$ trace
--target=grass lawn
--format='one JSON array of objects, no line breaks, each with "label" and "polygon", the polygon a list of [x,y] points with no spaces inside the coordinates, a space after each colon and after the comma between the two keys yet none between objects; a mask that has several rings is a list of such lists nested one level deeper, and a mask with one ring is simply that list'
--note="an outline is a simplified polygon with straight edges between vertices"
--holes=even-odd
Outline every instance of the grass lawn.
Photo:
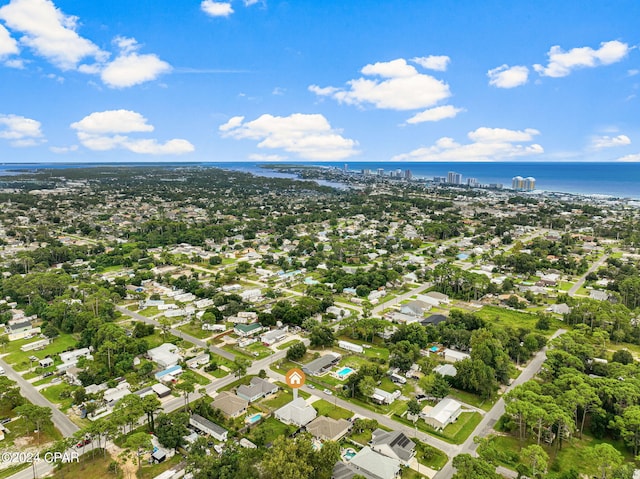
[{"label": "grass lawn", "polygon": [[212,335],[212,331],[206,331],[201,329],[201,325],[198,321],[194,324],[191,323],[180,326],[178,330],[195,337],[199,339],[206,339]]},{"label": "grass lawn", "polygon": [[446,454],[438,449],[427,444],[422,443],[416,439],[412,439],[416,445],[416,457],[419,463],[429,467],[435,470],[439,470],[447,463],[448,459]]},{"label": "grass lawn", "polygon": [[[621,441],[609,438],[603,439],[595,439],[585,434],[583,440],[576,437],[565,443],[559,452],[555,445],[549,446],[542,444],[549,457],[549,471],[566,471],[573,468],[582,474],[591,477],[598,476],[598,472],[591,462],[587,455],[589,448],[601,443],[607,443],[613,446],[623,455],[626,462],[633,462],[632,454]],[[491,438],[491,443],[502,453],[497,461],[514,470],[519,461],[519,451],[524,447],[536,443],[535,439],[531,438],[522,443],[514,436],[495,436]]]},{"label": "grass lawn", "polygon": [[30,438],[29,446],[36,446],[48,443],[62,438],[62,436],[52,423],[49,424],[42,427],[39,433],[33,432],[32,426],[27,421],[22,418],[19,418],[9,423],[5,426],[8,431],[5,435],[5,441],[3,441],[3,446],[8,446],[13,445],[15,440],[19,438],[21,439]]},{"label": "grass lawn", "polygon": [[315,401],[312,405],[317,412],[319,416],[327,416],[333,419],[348,419],[352,417],[354,413],[348,410],[335,406],[329,402],[323,399]]},{"label": "grass lawn", "polygon": [[207,378],[193,370],[191,370],[187,371],[191,374],[188,375],[193,377],[194,378],[196,383],[200,385],[205,386],[211,383],[211,380]]},{"label": "grass lawn", "polygon": [[149,346],[149,349],[152,349],[166,342],[174,343],[180,341],[180,339],[167,331],[166,337],[165,341],[165,336],[162,331],[157,328],[152,335],[146,336],[144,338]]},{"label": "grass lawn", "polygon": [[[71,334],[62,334],[54,339],[51,343],[43,349],[35,351],[28,351],[24,352],[20,350],[20,347],[34,341],[28,340],[19,340],[8,344],[6,348],[9,353],[2,359],[13,365],[14,370],[21,371],[26,370],[30,367],[29,357],[34,356],[40,359],[72,349],[77,345],[77,339]],[[35,363],[34,367],[38,365]],[[41,338],[37,338],[39,341]]]},{"label": "grass lawn", "polygon": [[41,385],[50,383],[51,381],[55,376],[51,376],[46,378],[40,379],[32,383],[33,386],[39,386]]},{"label": "grass lawn", "polygon": [[568,292],[574,284],[570,282],[562,281],[558,284],[558,290],[564,292]]},{"label": "grass lawn", "polygon": [[258,342],[259,343],[253,343],[244,349],[249,352],[253,359],[262,359],[269,356],[273,354],[273,351],[269,348]]},{"label": "grass lawn", "polygon": [[259,423],[257,427],[251,429],[251,431],[248,435],[248,440],[255,441],[255,434],[257,430],[261,430],[262,432],[265,444],[272,443],[278,436],[288,436],[297,429],[296,427],[282,423],[273,417],[269,417]]},{"label": "grass lawn", "polygon": [[449,425],[442,431],[443,434],[457,444],[462,444],[469,436],[480,422],[482,420],[482,416],[477,412],[462,412],[456,422]]},{"label": "grass lawn", "polygon": [[370,430],[365,430],[361,433],[357,434],[353,433],[349,436],[351,440],[352,440],[364,446],[366,446],[371,439],[372,437],[372,431]]},{"label": "grass lawn", "polygon": [[226,371],[225,371],[220,368],[219,368],[214,371],[212,371],[207,373],[217,378],[222,378],[228,375],[229,373]]},{"label": "grass lawn", "polygon": [[299,343],[301,341],[296,339],[297,340],[292,340],[284,343],[278,346],[277,347],[278,350],[282,350],[286,349],[295,344]]},{"label": "grass lawn", "polygon": [[64,392],[69,391],[71,394],[78,387],[73,387],[68,384],[64,383],[60,383],[43,389],[40,392],[45,398],[54,403],[60,405],[60,409],[63,411],[67,410],[73,403],[73,399],[70,397],[66,398],[60,397]]},{"label": "grass lawn", "polygon": [[249,375],[242,377],[228,385],[223,387],[218,390],[218,392],[229,391],[241,385],[248,385],[253,377],[257,377],[254,375]]},{"label": "grass lawn", "polygon": [[149,318],[157,315],[160,314],[160,310],[155,306],[150,306],[148,307],[143,309],[139,311],[140,316],[141,315]]},{"label": "grass lawn", "polygon": [[472,406],[480,408],[488,412],[493,406],[497,400],[497,397],[490,399],[485,400],[474,394],[468,392],[455,389],[451,388],[449,396]]},{"label": "grass lawn", "polygon": [[276,395],[268,399],[262,401],[260,404],[265,406],[272,410],[276,410],[293,400],[293,395],[291,391],[282,389]]},{"label": "grass lawn", "polygon": [[51,477],[55,479],[78,477],[85,479],[94,479],[111,478],[118,479],[124,477],[120,471],[115,473],[109,471],[109,464],[113,461],[110,455],[103,456],[102,451],[96,451],[95,456],[91,457],[91,453],[81,456],[79,462],[60,463]]},{"label": "grass lawn", "polygon": [[[526,328],[535,331],[535,326],[538,319],[535,315],[518,311],[510,310],[495,306],[485,306],[478,310],[475,314],[489,323],[503,327]],[[562,321],[553,319],[549,331],[538,331],[545,336],[551,336],[553,332],[564,324]]]}]

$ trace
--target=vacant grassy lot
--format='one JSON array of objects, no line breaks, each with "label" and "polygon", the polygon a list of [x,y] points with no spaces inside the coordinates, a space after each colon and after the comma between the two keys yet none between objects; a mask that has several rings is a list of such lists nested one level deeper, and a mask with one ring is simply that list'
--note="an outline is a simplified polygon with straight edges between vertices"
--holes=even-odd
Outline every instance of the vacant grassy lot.
[{"label": "vacant grassy lot", "polygon": [[274,441],[278,436],[288,436],[296,430],[296,426],[286,425],[272,417],[270,417],[260,422],[261,423],[256,427],[251,429],[251,431],[248,436],[248,439],[256,443],[256,436],[262,436],[264,444],[268,444]]},{"label": "vacant grassy lot", "polygon": [[315,401],[312,405],[317,412],[319,416],[327,416],[336,420],[341,419],[347,419],[351,418],[354,414],[353,412],[334,405],[323,399]]},{"label": "vacant grassy lot", "polygon": [[[538,318],[534,315],[519,311],[511,310],[495,306],[485,306],[475,313],[475,314],[489,323],[503,327],[524,328],[534,331]],[[547,331],[540,331],[540,333],[549,336],[557,329],[565,323],[555,319],[551,321],[551,328]]]},{"label": "vacant grassy lot", "polygon": [[[609,438],[601,439],[595,439],[585,434],[583,439],[573,438],[568,442],[564,443],[562,449],[558,451],[555,445],[549,446],[542,444],[550,459],[549,466],[549,471],[566,471],[572,468],[589,477],[599,477],[599,471],[592,465],[587,453],[590,448],[598,444],[605,442],[615,447],[624,457],[625,461],[632,462],[633,458],[631,453],[621,441]],[[491,443],[501,453],[498,462],[514,470],[519,461],[519,453],[522,448],[537,442],[532,438],[521,443],[518,439],[512,436],[497,436],[491,438]]]}]

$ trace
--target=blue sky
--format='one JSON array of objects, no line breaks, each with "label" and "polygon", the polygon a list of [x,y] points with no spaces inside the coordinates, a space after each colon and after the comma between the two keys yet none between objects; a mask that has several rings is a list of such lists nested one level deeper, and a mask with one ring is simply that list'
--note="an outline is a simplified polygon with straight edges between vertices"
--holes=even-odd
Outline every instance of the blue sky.
[{"label": "blue sky", "polygon": [[244,161],[640,161],[640,51],[640,2],[630,1],[426,1],[240,0],[230,1],[120,0],[98,1],[62,0],[0,0],[0,162]]}]

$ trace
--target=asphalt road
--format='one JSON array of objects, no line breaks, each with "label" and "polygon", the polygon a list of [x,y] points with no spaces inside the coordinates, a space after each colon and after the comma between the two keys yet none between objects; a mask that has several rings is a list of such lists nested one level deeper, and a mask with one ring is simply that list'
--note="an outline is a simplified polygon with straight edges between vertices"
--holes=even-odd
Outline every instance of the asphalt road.
[{"label": "asphalt road", "polygon": [[586,280],[586,276],[600,268],[606,261],[609,257],[609,255],[605,254],[589,268],[585,274],[581,276],[579,280],[572,286],[568,292],[568,296],[574,296],[581,287],[582,287]]},{"label": "asphalt road", "polygon": [[51,409],[52,413],[52,420],[54,424],[65,437],[72,435],[81,428],[74,423],[53,404],[49,401],[41,394],[27,381],[19,374],[13,370],[9,364],[0,359],[0,365],[4,368],[6,376],[18,383],[22,395],[32,403],[41,406]]},{"label": "asphalt road", "polygon": [[[495,424],[505,412],[505,405],[504,401],[501,397],[487,414],[486,413],[481,421],[473,432],[461,446],[457,446],[458,450],[453,454],[449,455],[450,458],[446,465],[434,476],[434,479],[448,479],[452,477],[455,471],[452,465],[452,458],[459,454],[467,454],[476,455],[477,444],[473,440],[475,436],[483,437],[489,434]],[[521,373],[506,390],[506,393],[518,385],[522,384],[531,379],[538,373],[546,359],[547,346],[544,346],[531,360]],[[559,329],[552,335],[552,339],[566,332],[564,329]]]},{"label": "asphalt road", "polygon": [[[171,328],[169,331],[176,336],[184,339],[200,347],[201,347],[232,361],[235,360],[235,355],[223,349],[210,345],[205,341],[202,340],[176,329]],[[144,316],[138,313],[133,312],[122,306],[116,306],[116,309],[123,314],[133,318],[155,326],[160,328],[162,327],[158,321]]]}]

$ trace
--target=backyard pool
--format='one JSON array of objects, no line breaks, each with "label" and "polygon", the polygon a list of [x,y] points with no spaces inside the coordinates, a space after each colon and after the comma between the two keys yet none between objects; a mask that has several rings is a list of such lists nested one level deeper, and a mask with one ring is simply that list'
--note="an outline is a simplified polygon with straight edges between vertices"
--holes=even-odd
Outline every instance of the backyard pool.
[{"label": "backyard pool", "polygon": [[249,424],[253,424],[257,422],[262,418],[262,414],[258,413],[251,416],[246,419],[246,420]]},{"label": "backyard pool", "polygon": [[352,459],[356,454],[356,453],[353,449],[349,448],[344,452],[343,457],[345,459],[348,461]]},{"label": "backyard pool", "polygon": [[346,366],[341,369],[335,373],[337,378],[341,380],[343,380],[351,374],[355,372],[355,370],[349,367],[346,367]]}]

